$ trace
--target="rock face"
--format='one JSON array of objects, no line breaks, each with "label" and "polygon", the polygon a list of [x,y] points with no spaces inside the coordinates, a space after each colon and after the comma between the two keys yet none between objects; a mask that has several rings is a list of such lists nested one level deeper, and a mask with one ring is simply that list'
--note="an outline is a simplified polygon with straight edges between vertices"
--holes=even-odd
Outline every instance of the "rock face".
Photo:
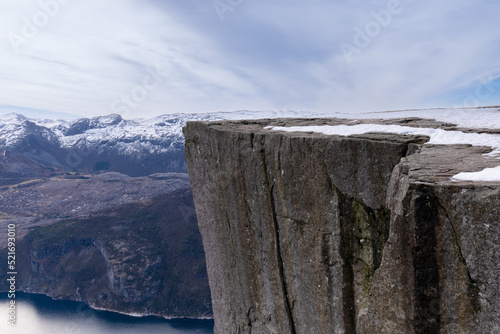
[{"label": "rock face", "polygon": [[[500,186],[497,182],[451,182],[450,177],[462,171],[477,171],[500,164],[499,160],[484,157],[489,148],[460,145],[426,145],[427,137],[377,133],[345,137],[308,133],[267,131],[266,126],[341,124],[353,121],[337,119],[272,120],[229,122],[190,122],[184,129],[186,140],[185,155],[193,190],[200,229],[203,239],[212,294],[216,333],[405,333],[495,333],[500,331]],[[454,129],[453,125],[418,119],[362,121]]]}]

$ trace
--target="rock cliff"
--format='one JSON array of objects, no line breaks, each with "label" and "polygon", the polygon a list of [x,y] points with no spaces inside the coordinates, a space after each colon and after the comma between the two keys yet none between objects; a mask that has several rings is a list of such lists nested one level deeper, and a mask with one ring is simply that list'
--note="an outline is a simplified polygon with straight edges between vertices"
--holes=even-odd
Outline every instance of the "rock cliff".
[{"label": "rock cliff", "polygon": [[[491,148],[466,145],[429,145],[425,136],[372,133],[361,135],[341,136],[299,132],[281,132],[269,130],[267,126],[328,125],[353,124],[353,120],[331,119],[279,119],[258,121],[190,122],[184,129],[186,140],[185,153],[205,250],[213,303],[216,333],[368,333],[499,333],[500,326],[500,182],[453,182],[450,177],[460,172],[475,171],[500,165],[500,160],[484,156]],[[366,120],[361,122],[458,130],[454,125],[413,118],[390,120]]]}]

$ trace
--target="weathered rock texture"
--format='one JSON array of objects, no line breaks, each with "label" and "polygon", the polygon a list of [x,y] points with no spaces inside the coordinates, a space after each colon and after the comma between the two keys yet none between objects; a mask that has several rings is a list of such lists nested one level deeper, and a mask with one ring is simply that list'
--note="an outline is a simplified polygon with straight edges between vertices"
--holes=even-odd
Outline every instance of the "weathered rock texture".
[{"label": "weathered rock texture", "polygon": [[[482,156],[489,148],[460,145],[448,146],[424,145],[428,137],[376,134],[344,137],[307,133],[285,133],[263,129],[267,126],[338,124],[349,121],[336,119],[315,120],[271,120],[231,122],[191,122],[184,129],[186,139],[186,158],[205,250],[212,294],[216,333],[326,333],[404,334],[415,333],[500,333],[500,183],[451,182],[449,177],[463,171],[477,171],[500,164],[499,160]],[[453,125],[418,119],[401,119],[375,122],[454,129]]]}]

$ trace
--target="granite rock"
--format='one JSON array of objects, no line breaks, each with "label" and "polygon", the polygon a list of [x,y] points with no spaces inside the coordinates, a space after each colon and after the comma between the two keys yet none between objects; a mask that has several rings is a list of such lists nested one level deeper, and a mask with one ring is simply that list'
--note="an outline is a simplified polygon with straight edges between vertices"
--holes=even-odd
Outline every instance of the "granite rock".
[{"label": "granite rock", "polygon": [[[490,148],[461,145],[427,145],[428,137],[377,133],[346,137],[309,133],[271,131],[266,126],[345,124],[352,120],[332,119],[276,119],[251,121],[191,122],[184,129],[186,140],[185,154],[206,256],[215,320],[215,333],[492,333],[499,332],[500,320],[500,182],[451,182],[450,177],[462,171],[475,171],[499,165],[500,160],[483,156]],[[390,120],[365,120],[361,122],[455,129],[453,125],[413,118]]]}]

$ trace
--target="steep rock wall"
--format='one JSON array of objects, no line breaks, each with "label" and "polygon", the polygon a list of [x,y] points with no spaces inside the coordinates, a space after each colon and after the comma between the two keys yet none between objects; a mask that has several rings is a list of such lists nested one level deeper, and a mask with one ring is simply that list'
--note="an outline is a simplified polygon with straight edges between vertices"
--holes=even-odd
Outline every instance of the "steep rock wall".
[{"label": "steep rock wall", "polygon": [[[450,176],[465,170],[489,167],[498,162],[483,157],[486,148],[463,146],[421,146],[428,138],[386,134],[373,134],[345,137],[305,133],[283,133],[263,129],[270,125],[343,124],[344,120],[324,119],[320,120],[273,120],[230,122],[190,122],[184,130],[186,138],[186,158],[205,250],[212,294],[216,333],[489,333],[497,330],[500,313],[499,276],[499,240],[500,192],[498,183],[472,184],[448,182]],[[407,120],[377,121],[441,127],[446,125],[411,118]]]}]

